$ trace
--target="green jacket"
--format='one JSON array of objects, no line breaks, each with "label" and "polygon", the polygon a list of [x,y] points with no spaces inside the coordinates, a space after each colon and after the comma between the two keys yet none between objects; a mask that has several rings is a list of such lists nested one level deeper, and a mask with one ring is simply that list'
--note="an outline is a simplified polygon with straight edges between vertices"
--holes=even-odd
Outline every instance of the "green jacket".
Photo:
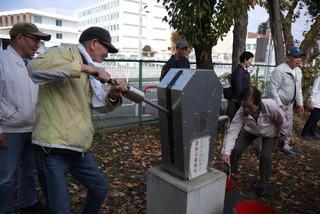
[{"label": "green jacket", "polygon": [[[34,143],[43,146],[68,149],[76,151],[83,152],[87,150],[91,147],[93,138],[94,130],[91,115],[91,102],[92,98],[90,82],[87,74],[80,72],[83,61],[79,52],[76,46],[64,47],[51,48],[47,53],[40,55],[36,58],[30,61],[28,65],[30,76],[34,82],[40,84],[39,90],[38,101],[36,112],[36,122],[33,134]],[[122,100],[115,106],[106,98],[106,111],[110,111],[122,104]]]}]

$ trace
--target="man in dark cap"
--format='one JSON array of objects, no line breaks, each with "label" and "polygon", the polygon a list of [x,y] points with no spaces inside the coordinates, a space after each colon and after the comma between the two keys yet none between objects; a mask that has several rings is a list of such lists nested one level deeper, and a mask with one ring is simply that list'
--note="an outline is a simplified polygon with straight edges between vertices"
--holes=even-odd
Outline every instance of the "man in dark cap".
[{"label": "man in dark cap", "polygon": [[286,118],[288,123],[288,136],[287,141],[280,144],[280,148],[283,153],[290,156],[295,156],[296,154],[289,145],[290,141],[290,137],[292,133],[293,113],[293,103],[296,102],[296,106],[298,107],[300,116],[304,113],[303,100],[301,84],[302,75],[302,71],[299,67],[301,60],[301,58],[304,54],[297,47],[293,46],[287,50],[287,62],[278,65],[275,69],[271,74],[270,79],[270,88],[271,96],[285,113]]},{"label": "man in dark cap", "polygon": [[33,141],[40,182],[46,197],[50,213],[70,213],[70,201],[68,193],[68,183],[66,177],[68,173],[85,186],[88,190],[87,198],[82,213],[99,214],[100,207],[107,194],[107,181],[98,168],[92,156],[88,150],[92,145],[94,130],[91,117],[91,108],[95,107],[101,110],[110,111],[121,105],[122,101],[121,94],[127,90],[127,84],[120,80],[115,80],[115,84],[106,95],[101,85],[110,79],[110,75],[103,66],[102,62],[109,53],[115,53],[119,51],[112,45],[109,31],[99,27],[91,27],[82,32],[79,40],[80,44],[71,46],[50,48],[45,54],[40,55],[29,63],[30,75],[33,81],[40,84],[37,111],[37,119],[33,135]]},{"label": "man in dark cap", "polygon": [[15,177],[18,165],[19,165],[19,176],[18,203],[21,208],[26,211],[34,211],[38,213],[44,211],[42,204],[37,199],[36,185],[37,179],[37,173],[34,161],[33,150],[31,144],[31,140],[32,132],[35,120],[35,109],[37,100],[38,86],[33,83],[29,77],[26,65],[28,61],[35,53],[39,47],[41,40],[49,41],[51,36],[40,31],[34,24],[22,22],[14,25],[10,31],[11,43],[6,50],[0,51],[0,149],[0,213],[15,213],[13,208]]},{"label": "man in dark cap", "polygon": [[170,57],[170,58],[167,62],[162,68],[160,77],[160,81],[162,80],[167,73],[171,68],[190,68],[190,63],[187,57],[188,57],[188,43],[187,41],[183,39],[179,39],[176,43],[176,53]]}]

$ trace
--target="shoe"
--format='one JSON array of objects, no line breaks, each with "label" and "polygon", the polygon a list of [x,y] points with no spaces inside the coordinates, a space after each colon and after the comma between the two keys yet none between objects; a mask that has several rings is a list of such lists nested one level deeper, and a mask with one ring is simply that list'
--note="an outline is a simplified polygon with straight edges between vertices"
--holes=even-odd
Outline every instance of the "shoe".
[{"label": "shoe", "polygon": [[289,156],[295,156],[298,154],[291,149],[293,148],[290,148],[282,147],[280,150],[280,151]]},{"label": "shoe", "polygon": [[30,206],[22,208],[20,208],[23,212],[30,213],[37,213],[41,214],[41,213],[45,214],[43,213],[47,213],[49,212],[46,207],[46,206],[41,203],[42,202],[37,201],[37,202]]},{"label": "shoe", "polygon": [[318,141],[320,140],[320,136],[319,135],[315,135],[311,137],[313,138],[311,139]]},{"label": "shoe", "polygon": [[[315,140],[312,136],[306,135],[302,135],[301,138],[302,140],[307,141],[311,141]],[[318,137],[318,136],[317,135],[317,137]],[[320,138],[319,139],[320,141]]]},{"label": "shoe", "polygon": [[265,185],[263,186],[258,186],[256,189],[256,193],[261,197],[267,195],[267,186]]}]

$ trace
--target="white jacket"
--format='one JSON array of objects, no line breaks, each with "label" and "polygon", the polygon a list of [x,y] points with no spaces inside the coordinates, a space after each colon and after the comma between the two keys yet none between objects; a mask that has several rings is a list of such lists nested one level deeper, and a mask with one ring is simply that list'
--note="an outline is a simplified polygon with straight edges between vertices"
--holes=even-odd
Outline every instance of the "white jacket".
[{"label": "white jacket", "polygon": [[314,80],[312,88],[310,95],[309,102],[313,104],[314,106],[314,108],[320,108],[320,76],[319,74],[315,80]]},{"label": "white jacket", "polygon": [[270,86],[271,98],[274,99],[279,106],[283,105],[287,105],[293,102],[294,101],[296,101],[297,106],[301,106],[303,105],[303,101],[301,85],[302,73],[301,68],[297,67],[293,69],[286,63],[281,63],[283,64],[278,65],[272,73],[270,77]]},{"label": "white jacket", "polygon": [[277,137],[279,133],[285,140],[287,135],[288,129],[288,124],[283,111],[280,108],[273,99],[262,99],[262,100],[259,106],[260,108],[260,113],[256,121],[252,116],[245,112],[242,107],[238,110],[230,125],[227,134],[224,139],[223,147],[221,153],[224,154],[230,155],[232,150],[234,147],[239,134],[242,129],[246,130],[249,133],[258,137]]},{"label": "white jacket", "polygon": [[35,109],[37,101],[38,90],[38,86],[31,81],[24,60],[10,45],[7,49],[0,52],[0,133],[17,133],[30,132],[32,131],[35,119]]}]

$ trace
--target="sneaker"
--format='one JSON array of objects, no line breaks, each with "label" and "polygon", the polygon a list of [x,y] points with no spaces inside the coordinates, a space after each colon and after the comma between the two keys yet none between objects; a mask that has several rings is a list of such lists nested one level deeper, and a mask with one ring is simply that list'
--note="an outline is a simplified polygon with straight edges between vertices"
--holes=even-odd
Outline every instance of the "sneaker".
[{"label": "sneaker", "polygon": [[41,213],[45,214],[43,213],[48,213],[48,211],[45,205],[44,206],[41,202],[37,201],[37,202],[30,206],[22,208],[20,208],[23,212],[30,213],[37,213],[41,214]]},{"label": "sneaker", "polygon": [[289,156],[295,156],[298,154],[291,149],[293,148],[290,148],[282,147],[280,150],[280,151]]},{"label": "sneaker", "polygon": [[[311,141],[315,140],[312,136],[306,135],[302,135],[301,138],[302,140],[307,141]],[[317,135],[317,137],[318,137],[318,136]],[[319,137],[319,139],[320,139],[320,138]]]},{"label": "sneaker", "polygon": [[267,186],[265,185],[263,186],[258,186],[256,189],[256,193],[261,197],[267,195]]}]

